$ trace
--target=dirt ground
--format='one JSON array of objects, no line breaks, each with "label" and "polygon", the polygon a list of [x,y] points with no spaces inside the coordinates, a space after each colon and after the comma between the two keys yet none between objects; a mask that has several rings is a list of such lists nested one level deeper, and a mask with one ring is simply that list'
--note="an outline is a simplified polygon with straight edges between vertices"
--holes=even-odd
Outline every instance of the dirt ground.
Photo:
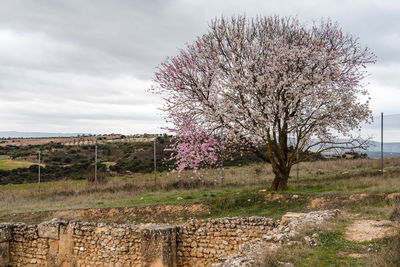
[{"label": "dirt ground", "polygon": [[[170,222],[179,223],[191,218],[200,217],[210,214],[210,210],[208,206],[204,204],[189,204],[185,205],[157,205],[130,207],[100,208],[73,210],[45,211],[6,214],[0,215],[0,222],[24,222],[30,224],[34,224],[55,218],[68,221],[73,220],[78,220],[99,222],[122,223],[138,223],[142,222],[151,223],[165,223]],[[370,198],[379,198],[388,200],[397,199],[399,193],[385,194],[365,194],[331,195],[306,195],[271,193],[266,193],[264,200],[266,204],[271,201],[286,202],[297,200],[308,200],[306,210],[317,210],[339,208],[343,206],[343,204],[361,201],[366,201]],[[382,234],[386,235],[393,232],[393,227],[398,227],[392,221],[376,221],[366,220],[364,221],[359,221],[353,226],[349,228],[349,238],[361,239],[368,238],[375,236],[379,238]]]},{"label": "dirt ground", "polygon": [[347,240],[359,242],[368,241],[381,238],[395,236],[399,229],[397,224],[391,221],[387,220],[379,220],[381,221],[373,220],[357,220],[346,228],[345,237]]},{"label": "dirt ground", "polygon": [[24,222],[28,224],[35,224],[55,218],[68,221],[73,220],[80,220],[92,222],[125,223],[138,223],[142,222],[151,223],[162,223],[173,222],[177,223],[186,221],[187,219],[209,214],[209,209],[207,205],[201,204],[192,204],[188,205],[156,205],[137,207],[96,208],[92,209],[71,210],[49,211],[45,211],[21,213],[0,215],[0,222]]}]

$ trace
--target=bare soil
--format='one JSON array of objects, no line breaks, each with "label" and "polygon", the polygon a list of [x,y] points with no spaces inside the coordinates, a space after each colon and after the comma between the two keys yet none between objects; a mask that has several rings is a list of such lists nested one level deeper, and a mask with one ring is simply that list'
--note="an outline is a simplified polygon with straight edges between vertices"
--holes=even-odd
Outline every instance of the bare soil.
[{"label": "bare soil", "polygon": [[[81,220],[95,222],[124,223],[144,222],[149,223],[180,223],[192,218],[198,218],[210,214],[210,208],[205,204],[187,204],[185,205],[160,205],[138,206],[124,207],[102,208],[95,208],[72,210],[44,211],[29,212],[0,215],[0,222],[24,222],[28,224],[34,224],[55,218],[62,220]],[[341,208],[345,204],[349,204],[360,201],[365,201],[369,198],[374,198],[378,197],[390,201],[390,194],[365,194],[331,195],[313,195],[291,194],[269,193],[265,195],[264,202],[267,203],[273,201],[282,202],[287,202],[295,200],[307,200],[308,204],[305,210],[315,210]],[[360,234],[369,238],[369,230],[372,237],[376,235],[379,239],[382,233],[393,233],[392,229],[396,223],[389,221],[384,221],[384,223],[369,220],[369,225],[366,221],[349,229],[350,237],[353,230],[356,237],[363,228],[367,234]],[[353,214],[345,217],[358,217]],[[382,232],[377,234],[374,232]]]},{"label": "bare soil", "polygon": [[82,220],[92,222],[123,223],[145,222],[148,223],[178,223],[183,222],[191,218],[202,216],[210,213],[208,205],[203,204],[192,204],[188,205],[157,205],[133,207],[98,208],[74,210],[43,211],[0,215],[0,222],[24,222],[28,224],[35,224],[55,218],[68,221],[73,220]]},{"label": "bare soil", "polygon": [[399,229],[397,225],[391,221],[387,220],[375,221],[377,220],[357,220],[346,228],[345,237],[347,240],[359,242],[370,241],[376,239],[380,239],[386,237],[391,237],[397,234]]}]

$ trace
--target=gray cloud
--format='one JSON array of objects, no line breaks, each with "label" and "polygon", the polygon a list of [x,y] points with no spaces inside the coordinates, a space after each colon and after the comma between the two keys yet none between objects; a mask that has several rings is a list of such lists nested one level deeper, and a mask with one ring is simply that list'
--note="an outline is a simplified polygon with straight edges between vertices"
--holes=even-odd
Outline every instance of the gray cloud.
[{"label": "gray cloud", "polygon": [[378,63],[370,69],[369,88],[373,99],[371,105],[374,112],[399,113],[394,96],[388,99],[387,94],[398,96],[399,92],[397,87],[400,82],[400,36],[398,30],[400,23],[400,5],[395,1],[340,1],[250,0],[246,1],[234,0],[227,1],[165,0],[140,1],[120,0],[115,1],[101,0],[83,1],[79,0],[41,1],[3,0],[0,14],[0,130],[83,132],[120,132],[127,133],[160,131],[163,121],[157,108],[160,104],[160,98],[147,93],[156,66],[168,56],[174,56],[178,50],[206,31],[210,20],[221,15],[245,14],[249,17],[259,15],[297,15],[301,21],[309,23],[322,17],[328,17],[338,21],[345,31],[359,36],[361,44],[366,44],[378,55]]}]

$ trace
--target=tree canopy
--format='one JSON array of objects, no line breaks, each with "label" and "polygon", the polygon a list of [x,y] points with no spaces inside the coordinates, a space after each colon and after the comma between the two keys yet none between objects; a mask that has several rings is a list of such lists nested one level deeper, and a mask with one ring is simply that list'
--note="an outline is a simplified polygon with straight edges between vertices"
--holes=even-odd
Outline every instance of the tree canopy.
[{"label": "tree canopy", "polygon": [[[329,20],[322,20],[309,26],[300,23],[297,18],[276,16],[248,18],[241,16],[229,18],[217,18],[211,22],[208,31],[183,49],[174,57],[169,58],[159,65],[154,81],[153,92],[163,96],[165,103],[163,107],[167,120],[174,125],[173,130],[177,133],[176,152],[181,158],[199,160],[206,158],[207,151],[215,154],[215,141],[204,142],[208,138],[217,138],[222,145],[217,148],[240,147],[251,150],[264,160],[271,163],[275,178],[272,186],[276,189],[286,189],[291,167],[306,158],[299,157],[298,151],[323,151],[334,147],[354,146],[355,137],[353,131],[359,129],[362,122],[368,122],[372,119],[368,100],[362,101],[359,96],[369,96],[362,82],[366,75],[365,65],[376,62],[376,57],[368,48],[360,45],[358,38],[350,34],[345,34],[339,26]],[[197,144],[208,143],[200,150],[193,150],[194,140],[198,140]],[[267,153],[262,153],[259,149],[261,143],[267,146]],[[336,141],[339,136],[344,140],[352,141]],[[197,131],[186,130],[194,127]]]}]

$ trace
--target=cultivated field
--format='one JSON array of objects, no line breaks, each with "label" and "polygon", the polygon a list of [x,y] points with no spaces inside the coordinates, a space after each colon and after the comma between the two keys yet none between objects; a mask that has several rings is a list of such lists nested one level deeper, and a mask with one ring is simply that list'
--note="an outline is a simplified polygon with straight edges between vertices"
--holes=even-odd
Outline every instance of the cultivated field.
[{"label": "cultivated field", "polygon": [[57,143],[61,144],[74,146],[75,145],[93,145],[97,143],[100,144],[110,142],[121,142],[119,141],[128,142],[148,142],[152,141],[154,137],[148,137],[140,136],[142,137],[132,136],[124,136],[117,134],[111,134],[113,135],[89,136],[65,137],[55,137],[33,138],[0,138],[0,147],[10,146],[8,145],[17,146],[42,145],[50,143]]}]

